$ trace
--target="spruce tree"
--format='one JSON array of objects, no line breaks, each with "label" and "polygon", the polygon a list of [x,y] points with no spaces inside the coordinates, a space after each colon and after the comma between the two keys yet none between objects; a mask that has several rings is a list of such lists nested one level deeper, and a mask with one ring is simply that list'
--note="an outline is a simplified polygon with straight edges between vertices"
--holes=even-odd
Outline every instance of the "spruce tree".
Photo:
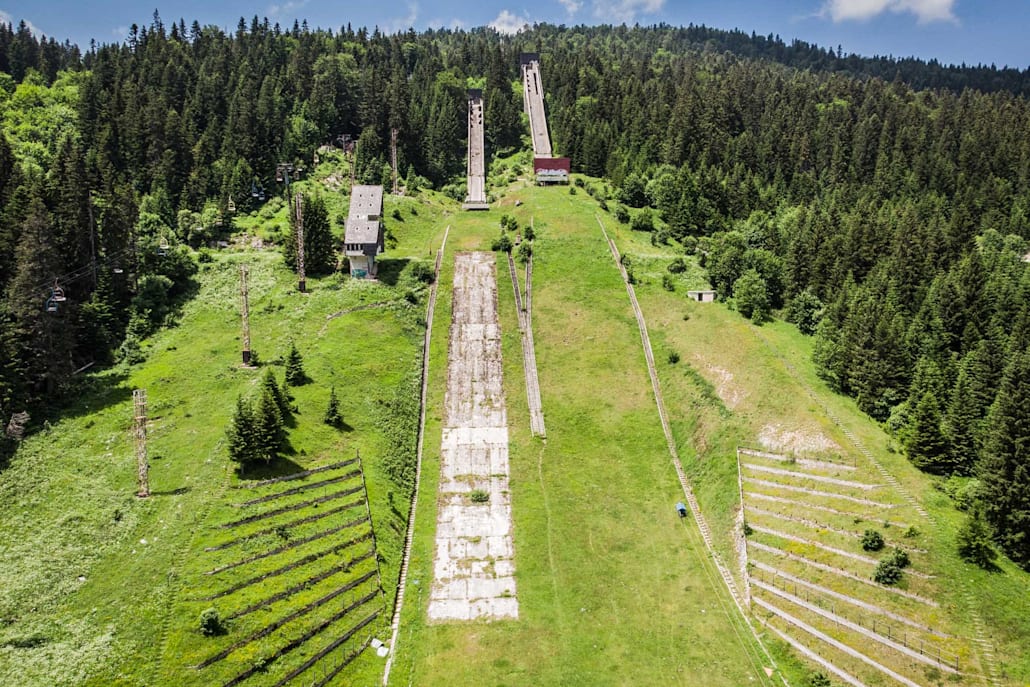
[{"label": "spruce tree", "polygon": [[[323,198],[318,195],[303,195],[302,205],[305,255],[305,272],[310,275],[324,275],[334,271],[337,263],[337,256],[327,209]],[[296,214],[292,207],[293,200],[291,199],[290,225],[288,235],[284,237],[283,246],[284,261],[290,269],[297,270]]]},{"label": "spruce tree", "polygon": [[921,469],[936,474],[949,474],[951,465],[948,456],[948,447],[941,430],[941,413],[935,394],[926,392],[912,411],[912,423],[906,443],[906,450],[912,463]]},{"label": "spruce tree", "polygon": [[289,417],[290,413],[289,399],[286,393],[276,380],[275,375],[271,368],[266,368],[265,372],[262,379],[262,392],[269,394],[275,403],[280,415],[284,418]]},{"label": "spruce tree", "polygon": [[259,457],[267,462],[271,462],[277,458],[285,437],[283,427],[283,417],[273,393],[266,387],[262,391],[255,410],[255,417],[254,421],[257,453]]},{"label": "spruce tree", "polygon": [[982,502],[985,518],[994,530],[995,538],[1009,557],[1023,567],[1030,570],[1030,352],[1023,351],[1014,355],[1005,372],[997,397],[987,419],[987,435],[979,471],[982,484]]},{"label": "spruce tree", "polygon": [[236,407],[227,432],[228,453],[231,460],[240,464],[242,469],[259,458],[254,410],[251,403],[240,396],[237,400]]},{"label": "spruce tree", "polygon": [[291,342],[291,347],[286,359],[285,378],[284,377],[285,385],[292,386],[300,386],[309,381],[303,368],[303,361],[301,355],[297,349],[294,342]]},{"label": "spruce tree", "polygon": [[335,392],[335,385],[331,389],[326,412],[323,420],[325,424],[335,427],[339,427],[343,424],[343,419],[339,411],[339,403],[338,398]]}]

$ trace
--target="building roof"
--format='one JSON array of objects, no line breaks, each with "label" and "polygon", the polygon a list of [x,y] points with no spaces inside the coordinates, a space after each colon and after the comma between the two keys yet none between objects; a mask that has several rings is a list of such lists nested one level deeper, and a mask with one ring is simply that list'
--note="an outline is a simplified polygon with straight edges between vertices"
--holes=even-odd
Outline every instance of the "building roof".
[{"label": "building roof", "polygon": [[356,185],[352,188],[349,212],[349,218],[376,216],[381,215],[383,204],[383,185]]},{"label": "building roof", "polygon": [[379,243],[380,226],[379,222],[374,220],[370,220],[348,219],[346,223],[344,244],[375,244]]}]

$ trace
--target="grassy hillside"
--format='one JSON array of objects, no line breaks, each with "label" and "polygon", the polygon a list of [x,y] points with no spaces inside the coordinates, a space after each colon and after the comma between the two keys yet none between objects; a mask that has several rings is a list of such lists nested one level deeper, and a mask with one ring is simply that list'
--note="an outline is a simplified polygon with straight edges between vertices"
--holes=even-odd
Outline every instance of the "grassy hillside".
[{"label": "grassy hillside", "polygon": [[[385,279],[378,285],[335,276],[309,280],[309,293],[301,296],[275,249],[219,253],[200,267],[198,295],[183,307],[176,324],[146,342],[146,362],[132,367],[121,366],[81,377],[77,403],[43,431],[28,439],[0,478],[0,518],[5,523],[0,578],[0,683],[24,685],[148,685],[181,683],[186,676],[199,685],[215,681],[186,667],[224,644],[200,637],[197,613],[207,606],[220,607],[223,617],[240,608],[228,602],[195,604],[203,571],[224,561],[202,550],[224,535],[216,526],[236,515],[230,503],[243,501],[225,452],[225,429],[237,396],[252,393],[263,371],[239,367],[238,264],[249,262],[252,347],[282,380],[282,359],[292,339],[301,351],[311,382],[292,390],[297,411],[288,432],[290,451],[262,477],[324,466],[361,454],[385,591],[381,606],[392,602],[407,500],[382,472],[382,459],[399,444],[413,444],[415,421],[408,405],[392,402],[416,392],[421,352],[423,302],[413,305],[403,297],[411,285],[392,285],[408,259],[423,256],[423,246],[440,227],[441,203],[428,199],[390,199],[404,214],[391,223],[397,246],[385,256]],[[133,388],[148,390],[151,499],[137,501],[131,426]],[[244,579],[260,566],[298,559],[309,550],[302,547],[218,575],[224,585]],[[336,386],[346,427],[340,432],[321,423],[331,384]],[[311,617],[271,637],[259,652],[270,653],[275,642],[302,635]],[[277,581],[287,590],[315,573],[300,567]],[[270,675],[299,664],[305,646],[271,667]],[[316,522],[284,531],[296,540],[325,529]],[[350,668],[353,675],[377,673],[382,667],[377,660]],[[230,637],[238,640],[248,626],[242,620],[229,624]],[[260,536],[243,547],[249,551],[263,544]],[[314,510],[297,510],[295,520],[314,514]],[[387,617],[371,627],[378,632],[388,621]],[[271,597],[275,583],[260,587]],[[263,613],[278,618],[279,606]]]}]

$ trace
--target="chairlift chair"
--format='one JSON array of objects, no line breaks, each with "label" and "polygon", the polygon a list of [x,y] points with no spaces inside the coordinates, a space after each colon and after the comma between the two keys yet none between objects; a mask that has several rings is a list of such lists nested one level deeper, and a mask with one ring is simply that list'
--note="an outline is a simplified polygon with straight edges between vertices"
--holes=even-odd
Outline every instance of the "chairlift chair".
[{"label": "chairlift chair", "polygon": [[320,161],[320,159],[317,151],[315,151],[313,155],[313,164],[318,165]]},{"label": "chairlift chair", "polygon": [[162,237],[159,242],[157,253],[160,256],[167,256],[170,245],[166,238]]},{"label": "chairlift chair", "polygon": [[252,198],[258,198],[261,194],[257,186],[256,182],[252,180],[251,193]]},{"label": "chairlift chair", "polygon": [[63,302],[67,300],[64,293],[62,289],[55,280],[55,284],[51,292],[51,299],[56,302]]},{"label": "chairlift chair", "polygon": [[53,297],[49,297],[46,302],[46,312],[50,313],[54,313],[58,312],[58,306]]},{"label": "chairlift chair", "polygon": [[236,206],[233,199],[231,198],[230,197],[227,203],[227,208],[228,212],[233,213],[235,213],[236,209]]},{"label": "chairlift chair", "polygon": [[123,274],[124,270],[120,267],[115,265],[112,269],[112,273],[117,274]]},{"label": "chairlift chair", "polygon": [[277,165],[275,178],[278,183],[282,183],[284,180],[284,171],[282,165]]}]

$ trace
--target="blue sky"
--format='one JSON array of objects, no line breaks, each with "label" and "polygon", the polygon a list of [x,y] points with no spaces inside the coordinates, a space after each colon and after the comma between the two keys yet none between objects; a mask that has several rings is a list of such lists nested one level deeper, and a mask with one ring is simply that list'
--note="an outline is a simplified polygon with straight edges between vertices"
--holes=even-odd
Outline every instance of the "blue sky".
[{"label": "blue sky", "polygon": [[[777,34],[787,40],[794,38],[865,55],[916,56],[951,63],[1010,65],[1023,69],[1030,67],[1030,41],[1025,34],[1030,25],[1030,0],[495,0],[396,0],[392,2],[350,2],[338,0],[264,0],[245,2],[238,0],[180,0],[155,4],[166,25],[181,18],[234,29],[239,17],[263,16],[287,26],[296,18],[307,19],[310,25],[337,28],[349,22],[354,26],[376,26],[389,31],[436,26],[471,27],[489,24],[507,32],[537,21],[568,24],[633,23],[705,24],[712,27]],[[91,37],[105,43],[124,39],[131,24],[149,25],[154,7],[127,0],[0,0],[0,21],[25,20],[38,32],[87,45]]]}]

